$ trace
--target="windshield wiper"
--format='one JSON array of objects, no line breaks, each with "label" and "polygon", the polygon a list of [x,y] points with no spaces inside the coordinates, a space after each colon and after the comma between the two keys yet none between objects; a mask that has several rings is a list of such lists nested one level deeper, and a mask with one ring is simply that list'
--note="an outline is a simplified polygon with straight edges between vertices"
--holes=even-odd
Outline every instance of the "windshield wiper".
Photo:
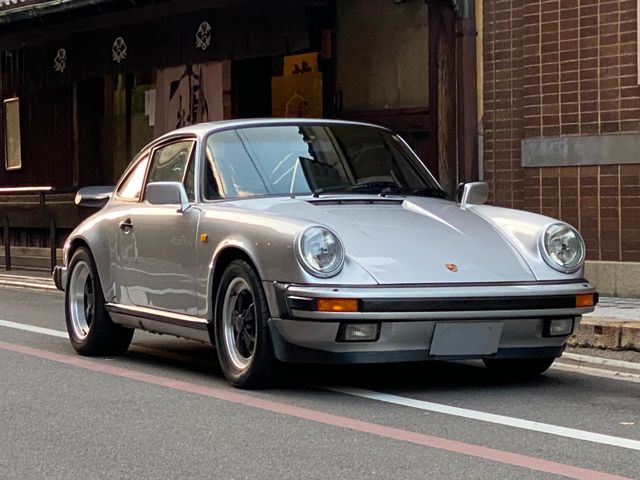
[{"label": "windshield wiper", "polygon": [[318,198],[322,194],[326,193],[349,192],[351,191],[349,185],[345,185],[343,186],[321,187],[316,188],[312,190],[312,197]]},{"label": "windshield wiper", "polygon": [[395,188],[389,187],[385,187],[379,194],[379,196],[384,197],[393,194],[397,195],[416,196],[429,197],[434,198],[449,199],[449,195],[444,191],[438,188],[427,187],[423,188],[414,188],[412,189],[399,187]]},{"label": "windshield wiper", "polygon": [[369,193],[376,193],[383,198],[389,195],[402,195],[407,196],[411,195],[428,197],[445,199],[449,199],[449,195],[444,191],[438,188],[430,187],[409,188],[399,186],[392,182],[387,182],[382,181],[378,182],[372,182],[353,185],[347,185],[317,188],[312,191],[312,195],[316,198],[325,193],[335,193],[339,192],[344,193],[367,193],[366,190],[376,190],[380,189],[379,192],[375,191]]},{"label": "windshield wiper", "polygon": [[[324,187],[315,188],[312,192],[314,197],[318,197],[320,194],[327,193],[341,192],[344,193],[359,193],[364,190],[379,189],[385,187],[400,188],[395,183],[382,181],[380,182],[373,182],[351,185],[347,185]],[[371,193],[377,193],[376,191]]]}]

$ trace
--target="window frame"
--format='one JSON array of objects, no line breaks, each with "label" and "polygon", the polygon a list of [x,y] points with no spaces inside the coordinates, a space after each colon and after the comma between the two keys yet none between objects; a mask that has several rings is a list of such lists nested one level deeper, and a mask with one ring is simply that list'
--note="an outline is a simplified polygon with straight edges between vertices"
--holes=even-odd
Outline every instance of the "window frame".
[{"label": "window frame", "polygon": [[[189,148],[189,152],[187,155],[187,160],[184,166],[184,172],[182,172],[182,177],[180,177],[180,181],[184,186],[184,180],[186,176],[189,169],[189,165],[191,162],[191,156],[196,146],[197,140],[194,138],[181,138],[181,139],[171,142],[164,143],[153,148],[151,152],[151,156],[149,159],[149,166],[147,169],[147,173],[144,178],[144,186],[143,190],[146,190],[146,187],[149,183],[149,174],[155,156],[158,151],[177,143],[191,142],[191,148]],[[144,201],[144,194],[143,197],[141,201]]]},{"label": "window frame", "polygon": [[[4,140],[4,155],[5,171],[17,171],[23,168],[22,156],[21,135],[20,97],[17,97],[4,99],[3,104],[3,132],[2,132]],[[18,158],[16,163],[11,166],[10,163],[9,138],[12,136],[15,142],[17,136],[17,141],[15,148]],[[15,105],[17,119],[17,125],[13,124],[8,121],[8,107]]]},{"label": "window frame", "polygon": [[[190,151],[190,155],[197,146],[198,142],[198,136],[194,134],[182,134],[165,138],[145,147],[134,159],[121,176],[114,189],[114,193],[113,198],[119,201],[129,203],[140,203],[144,201],[144,195],[147,183],[148,174],[154,154],[156,150],[172,143],[176,143],[180,141],[191,140],[194,142]],[[148,154],[149,156],[149,162],[145,170],[143,181],[143,187],[140,196],[137,200],[121,197],[118,193],[122,185],[126,180],[130,174],[144,158]],[[192,160],[196,162],[196,171],[198,165],[197,156]],[[196,190],[194,198],[198,199],[198,193]],[[197,177],[194,183],[198,183]],[[182,180],[184,183],[184,174]],[[193,173],[197,176],[197,172]],[[197,184],[196,189],[198,190]]]},{"label": "window frame", "polygon": [[[404,139],[397,133],[387,128],[376,125],[346,122],[333,122],[329,121],[307,122],[285,121],[276,123],[266,122],[259,122],[243,125],[238,125],[228,126],[207,132],[202,138],[202,148],[206,149],[209,141],[211,137],[219,133],[242,130],[251,128],[270,127],[311,126],[331,127],[348,126],[359,126],[381,131],[396,137],[405,148],[407,154],[410,158],[412,167],[416,169],[416,173],[427,183],[432,182],[437,186],[441,188],[440,184],[424,163],[417,155]],[[276,193],[248,196],[221,197],[217,199],[209,200],[205,198],[202,193],[199,193],[198,197],[201,203],[214,203],[224,201],[231,201],[268,198],[288,197],[292,194]],[[204,193],[204,184],[205,178],[204,171],[206,159],[206,150],[202,150],[202,161],[200,167],[201,172],[200,179],[201,186],[200,191]],[[216,181],[220,183],[220,177],[217,162],[213,157],[213,171]],[[301,196],[301,192],[293,192],[293,195]],[[305,194],[308,196],[312,194]]]}]

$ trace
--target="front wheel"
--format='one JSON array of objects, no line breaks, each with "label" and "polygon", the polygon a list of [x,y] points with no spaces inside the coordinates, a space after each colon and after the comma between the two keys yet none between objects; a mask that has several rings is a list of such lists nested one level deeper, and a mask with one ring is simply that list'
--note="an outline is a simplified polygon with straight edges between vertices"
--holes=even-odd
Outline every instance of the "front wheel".
[{"label": "front wheel", "polygon": [[537,376],[543,373],[550,368],[555,359],[554,357],[549,358],[511,359],[483,359],[485,366],[493,372],[503,377],[516,379],[521,378],[529,378]]},{"label": "front wheel", "polygon": [[243,260],[238,259],[231,262],[222,275],[218,290],[215,317],[215,342],[222,371],[229,382],[239,388],[254,388],[268,385],[273,377],[275,363],[268,326],[269,312],[264,292],[258,275],[250,264]]},{"label": "front wheel", "polygon": [[66,289],[65,300],[65,307],[67,331],[73,347],[79,354],[88,356],[111,355],[119,355],[125,353],[131,342],[134,331],[129,328],[123,327],[112,322],[106,309],[100,281],[96,267],[90,252],[85,248],[81,247],[76,250],[69,264],[69,272]]}]

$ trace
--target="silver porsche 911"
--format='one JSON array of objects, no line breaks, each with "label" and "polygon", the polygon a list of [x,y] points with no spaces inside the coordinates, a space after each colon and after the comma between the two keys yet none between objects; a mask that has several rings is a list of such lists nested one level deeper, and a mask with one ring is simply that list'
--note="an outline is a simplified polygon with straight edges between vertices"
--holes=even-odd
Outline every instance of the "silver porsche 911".
[{"label": "silver porsche 911", "polygon": [[321,120],[252,120],[202,124],[172,132],[151,143],[135,158],[115,188],[90,187],[79,190],[76,203],[103,207],[74,230],[64,246],[64,264],[53,271],[57,287],[66,291],[66,324],[73,347],[82,355],[112,355],[126,352],[136,328],[213,343],[226,378],[236,386],[249,387],[267,384],[280,362],[361,363],[421,361],[436,359],[482,359],[488,367],[502,373],[533,375],[545,371],[562,352],[569,336],[578,326],[582,315],[592,311],[598,298],[593,286],[583,278],[584,244],[577,231],[565,223],[535,214],[484,205],[488,190],[486,183],[465,184],[459,202],[449,197],[403,140],[385,128],[359,123]]}]

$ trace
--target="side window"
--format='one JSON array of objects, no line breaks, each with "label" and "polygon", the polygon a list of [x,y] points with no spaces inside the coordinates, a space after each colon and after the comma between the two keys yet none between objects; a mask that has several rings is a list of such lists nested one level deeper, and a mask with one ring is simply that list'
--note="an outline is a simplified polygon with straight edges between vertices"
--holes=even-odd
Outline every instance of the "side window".
[{"label": "side window", "polygon": [[149,162],[149,157],[147,154],[143,159],[139,161],[135,167],[131,170],[126,178],[119,187],[117,194],[120,198],[127,200],[139,200],[146,170]]},{"label": "side window", "polygon": [[150,169],[147,179],[147,183],[167,181],[175,181],[182,182],[185,174],[185,171],[194,141],[188,140],[186,141],[181,141],[159,148],[154,151]]}]

